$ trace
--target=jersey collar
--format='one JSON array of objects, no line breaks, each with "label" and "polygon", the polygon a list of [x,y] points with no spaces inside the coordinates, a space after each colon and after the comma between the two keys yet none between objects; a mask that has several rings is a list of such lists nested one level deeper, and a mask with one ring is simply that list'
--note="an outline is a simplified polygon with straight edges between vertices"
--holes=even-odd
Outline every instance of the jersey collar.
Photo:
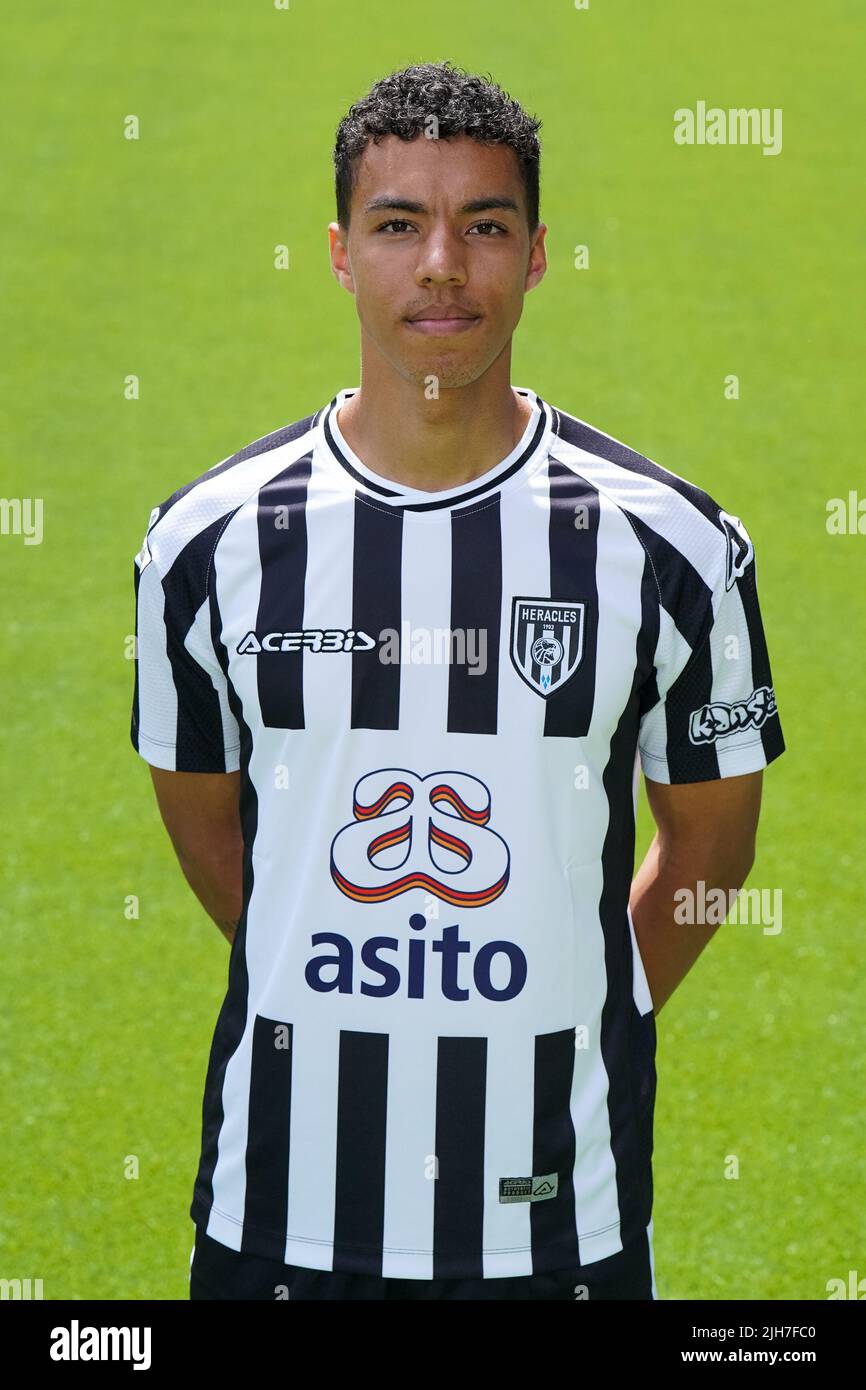
[{"label": "jersey collar", "polygon": [[349,446],[339,429],[336,418],[340,407],[361,388],[344,388],[319,414],[318,424],[325,449],[359,490],[367,492],[381,503],[403,510],[426,512],[454,508],[465,503],[469,504],[495,491],[520,484],[546,453],[553,428],[552,408],[532,390],[515,386],[513,390],[529,399],[533,407],[532,414],[523,435],[509,454],[486,473],[458,487],[434,492],[410,488],[383,478],[365,465]]}]

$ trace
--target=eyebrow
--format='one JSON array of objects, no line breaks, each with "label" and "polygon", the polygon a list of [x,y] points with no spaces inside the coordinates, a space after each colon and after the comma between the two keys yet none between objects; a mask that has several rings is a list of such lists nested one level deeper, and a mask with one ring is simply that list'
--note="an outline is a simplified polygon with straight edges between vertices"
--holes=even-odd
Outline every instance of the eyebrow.
[{"label": "eyebrow", "polygon": [[[430,210],[424,203],[397,196],[385,194],[373,199],[365,205],[364,212],[369,213],[384,210],[399,210],[419,214],[426,214]],[[509,196],[491,196],[471,200],[465,203],[458,209],[459,213],[468,214],[491,210],[508,210],[519,213],[520,209],[516,201]]]}]

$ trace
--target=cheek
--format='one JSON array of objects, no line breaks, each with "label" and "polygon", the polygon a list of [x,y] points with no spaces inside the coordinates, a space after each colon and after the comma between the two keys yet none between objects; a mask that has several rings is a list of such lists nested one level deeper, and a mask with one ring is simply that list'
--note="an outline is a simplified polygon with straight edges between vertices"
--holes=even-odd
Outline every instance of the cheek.
[{"label": "cheek", "polygon": [[358,274],[354,277],[355,293],[359,314],[368,321],[387,325],[399,317],[403,306],[412,293],[412,282],[408,281],[409,289],[395,277],[393,267],[384,268],[365,264],[358,269]]}]

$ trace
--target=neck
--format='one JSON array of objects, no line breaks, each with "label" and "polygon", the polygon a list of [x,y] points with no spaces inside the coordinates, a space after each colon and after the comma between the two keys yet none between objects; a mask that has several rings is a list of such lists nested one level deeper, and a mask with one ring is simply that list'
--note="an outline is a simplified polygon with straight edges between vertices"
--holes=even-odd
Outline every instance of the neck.
[{"label": "neck", "polygon": [[345,440],[364,465],[387,480],[411,488],[434,492],[461,486],[488,472],[511,453],[525,431],[532,412],[532,402],[516,394],[505,376],[494,380],[492,372],[462,387],[440,388],[439,399],[427,399],[424,387],[391,373],[386,381],[371,382],[369,375],[362,372],[361,388],[338,410],[337,425]]}]

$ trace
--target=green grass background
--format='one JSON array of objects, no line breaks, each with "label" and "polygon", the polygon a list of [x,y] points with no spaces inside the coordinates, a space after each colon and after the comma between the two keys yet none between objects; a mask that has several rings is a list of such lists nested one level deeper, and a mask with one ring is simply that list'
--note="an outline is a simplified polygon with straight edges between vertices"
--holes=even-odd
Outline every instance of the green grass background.
[{"label": "green grass background", "polygon": [[[632,0],[523,4],[292,0],[289,11],[223,0],[130,7],[94,0],[84,9],[49,3],[8,13],[4,22],[2,296],[5,325],[2,495],[44,498],[44,543],[1,536],[5,888],[2,892],[0,1276],[43,1278],[46,1298],[185,1298],[192,1227],[186,1214],[198,1155],[200,1103],[210,1037],[225,984],[228,946],[185,887],[158,817],[147,769],[127,740],[133,669],[123,652],[132,624],[132,562],[153,504],[236,448],[310,412],[359,378],[355,303],[329,275],[326,224],[334,217],[331,154],[337,120],[377,77],[409,62],[448,59],[492,76],[543,120],[542,204],[550,265],[515,334],[512,378],[697,482],[745,520],[756,544],[760,595],[788,752],[766,772],[760,847],[749,885],[783,889],[783,932],[727,925],[659,1018],[655,1233],[657,1283],[663,1299],[825,1298],[827,1279],[866,1273],[866,1175],[864,1171],[863,800],[864,537],[826,534],[826,499],[866,488],[859,344],[864,235],[860,151],[863,14],[857,0],[639,4]],[[784,108],[783,153],[772,159],[754,147],[676,147],[671,134],[675,108],[706,104]],[[125,374],[140,375],[141,399],[124,400]],[[275,244],[289,244],[290,270],[273,269]],[[590,270],[573,269],[575,244],[590,246]],[[652,831],[642,792],[639,854]],[[724,399],[726,374],[739,375],[740,400]],[[137,114],[139,141],[123,139],[123,119]],[[139,895],[140,920],[124,918],[126,895]],[[724,1179],[729,1154],[739,1156],[739,1180]],[[124,1177],[126,1155],[138,1156],[140,1177]]]}]

